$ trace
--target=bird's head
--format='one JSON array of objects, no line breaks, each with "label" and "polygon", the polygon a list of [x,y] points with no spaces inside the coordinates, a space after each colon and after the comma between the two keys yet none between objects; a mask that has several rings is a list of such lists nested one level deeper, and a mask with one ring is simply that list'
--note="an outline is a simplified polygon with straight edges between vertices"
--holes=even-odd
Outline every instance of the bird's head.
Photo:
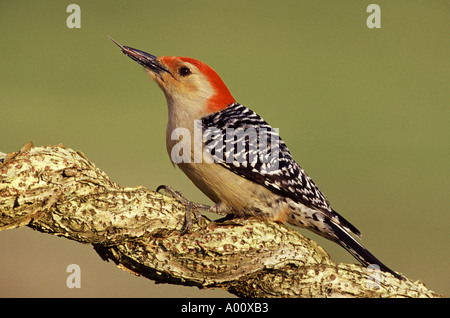
[{"label": "bird's head", "polygon": [[121,45],[113,40],[121,49],[123,53],[140,64],[144,66],[147,72],[158,84],[165,94],[169,107],[188,108],[184,110],[197,115],[201,117],[205,115],[219,111],[236,102],[228,89],[217,73],[210,67],[202,62],[192,58],[167,56],[157,57],[151,54],[129,47]]}]

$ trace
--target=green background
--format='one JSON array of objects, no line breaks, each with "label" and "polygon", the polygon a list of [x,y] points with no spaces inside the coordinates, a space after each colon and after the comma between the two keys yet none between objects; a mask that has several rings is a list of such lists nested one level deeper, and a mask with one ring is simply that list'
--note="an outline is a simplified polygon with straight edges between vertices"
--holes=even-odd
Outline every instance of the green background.
[{"label": "green background", "polygon": [[[26,142],[32,140],[36,146],[61,143],[83,153],[122,187],[142,185],[152,189],[161,184],[170,184],[194,201],[210,203],[179,170],[172,168],[165,147],[166,101],[160,90],[135,62],[124,56],[106,36],[111,36],[121,43],[157,55],[174,55],[194,57],[207,63],[219,73],[236,100],[257,112],[279,131],[295,158],[327,196],[334,208],[361,230],[364,245],[389,266],[410,278],[422,280],[432,290],[450,297],[449,164],[450,3],[445,1],[211,1],[15,1],[0,2],[0,152],[17,151]],[[193,287],[158,285],[146,279],[133,276],[100,259],[91,247],[22,228],[0,232],[0,297],[18,296],[65,297],[225,297],[230,295],[222,290],[199,290]],[[337,245],[304,230],[299,231],[317,241],[339,262],[355,262],[351,255]],[[81,266],[81,289],[66,288],[66,267],[73,263]],[[68,29],[66,7],[73,2],[81,6],[81,29]],[[381,29],[368,29],[366,7],[375,2],[381,6]]]}]

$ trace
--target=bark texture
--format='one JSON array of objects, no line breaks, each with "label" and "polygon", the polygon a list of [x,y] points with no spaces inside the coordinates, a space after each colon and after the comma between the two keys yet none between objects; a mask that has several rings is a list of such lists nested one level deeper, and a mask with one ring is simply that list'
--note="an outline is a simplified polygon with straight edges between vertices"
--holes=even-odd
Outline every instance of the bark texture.
[{"label": "bark texture", "polygon": [[28,226],[39,231],[68,238],[83,243],[91,244],[104,260],[112,260],[122,269],[158,282],[194,286],[201,288],[222,288],[233,294],[244,297],[441,297],[434,292],[427,289],[421,281],[400,280],[387,273],[371,270],[355,264],[336,264],[322,248],[296,231],[278,223],[268,223],[253,219],[235,219],[218,223],[203,217],[184,235],[180,235],[186,207],[172,197],[142,187],[124,188],[112,181],[80,152],[74,151],[61,145],[55,146],[35,147],[29,142],[18,152],[7,154],[0,165],[0,231],[23,226]]}]

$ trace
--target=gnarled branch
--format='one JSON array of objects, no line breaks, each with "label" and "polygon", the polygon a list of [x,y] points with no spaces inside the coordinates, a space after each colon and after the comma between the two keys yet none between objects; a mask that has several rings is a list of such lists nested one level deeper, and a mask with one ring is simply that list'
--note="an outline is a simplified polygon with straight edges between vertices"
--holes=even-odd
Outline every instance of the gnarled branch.
[{"label": "gnarled branch", "polygon": [[33,147],[32,143],[27,143],[19,152],[8,154],[0,165],[0,230],[28,226],[36,230],[93,245],[103,259],[114,261],[120,268],[159,282],[195,286],[202,288],[222,288],[238,296],[257,297],[440,297],[436,293],[427,289],[420,281],[400,280],[387,273],[370,271],[362,266],[351,264],[336,264],[322,248],[296,231],[278,223],[268,223],[253,219],[235,219],[218,223],[204,217],[184,235],[179,235],[184,219],[185,207],[173,198],[142,187],[124,188],[115,183],[81,153],[62,146]]}]

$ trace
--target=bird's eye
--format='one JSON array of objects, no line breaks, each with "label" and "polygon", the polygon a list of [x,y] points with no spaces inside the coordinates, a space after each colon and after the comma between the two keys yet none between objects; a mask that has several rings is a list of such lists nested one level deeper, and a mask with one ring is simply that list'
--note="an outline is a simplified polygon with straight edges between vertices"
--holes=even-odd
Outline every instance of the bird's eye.
[{"label": "bird's eye", "polygon": [[178,72],[180,76],[183,76],[184,77],[189,75],[192,74],[190,69],[189,68],[184,66],[184,67],[179,68]]}]

